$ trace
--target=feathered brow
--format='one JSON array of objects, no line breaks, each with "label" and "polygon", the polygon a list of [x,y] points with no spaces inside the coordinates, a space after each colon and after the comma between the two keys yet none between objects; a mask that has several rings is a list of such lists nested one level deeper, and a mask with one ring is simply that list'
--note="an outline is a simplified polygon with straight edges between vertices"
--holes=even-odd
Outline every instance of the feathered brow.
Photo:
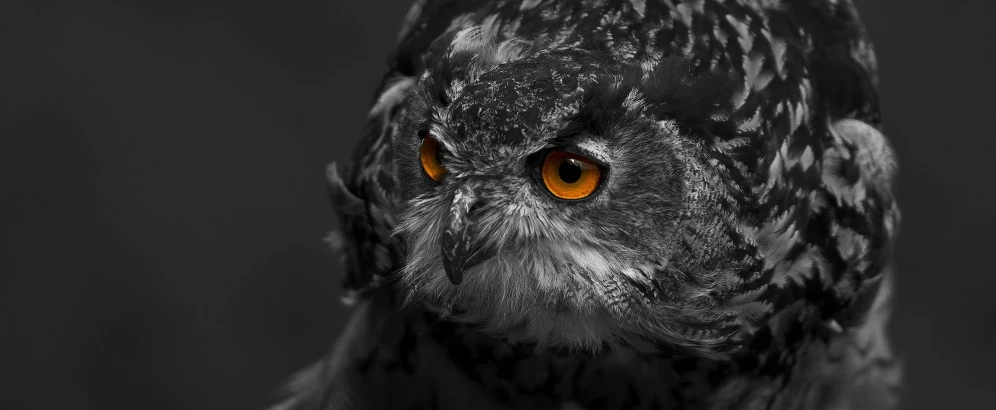
[{"label": "feathered brow", "polygon": [[579,111],[561,133],[563,139],[586,132],[601,134],[606,127],[616,123],[630,111],[641,111],[660,120],[670,119],[690,135],[732,136],[734,131],[729,120],[733,108],[732,100],[737,88],[736,78],[732,73],[720,72],[707,72],[697,75],[688,60],[680,57],[667,57],[650,73],[645,74],[639,67],[627,66],[611,78],[593,83],[587,88]]}]

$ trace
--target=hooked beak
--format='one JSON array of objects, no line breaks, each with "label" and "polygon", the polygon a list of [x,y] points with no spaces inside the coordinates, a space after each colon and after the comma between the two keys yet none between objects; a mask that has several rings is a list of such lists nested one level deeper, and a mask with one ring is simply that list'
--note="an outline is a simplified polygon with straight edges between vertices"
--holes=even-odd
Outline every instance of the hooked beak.
[{"label": "hooked beak", "polygon": [[481,240],[475,238],[470,218],[470,214],[479,201],[478,195],[475,188],[471,183],[460,187],[455,194],[449,213],[447,225],[440,238],[444,270],[452,284],[457,285],[461,283],[465,272],[474,266],[494,255],[495,251],[487,246],[482,246]]}]

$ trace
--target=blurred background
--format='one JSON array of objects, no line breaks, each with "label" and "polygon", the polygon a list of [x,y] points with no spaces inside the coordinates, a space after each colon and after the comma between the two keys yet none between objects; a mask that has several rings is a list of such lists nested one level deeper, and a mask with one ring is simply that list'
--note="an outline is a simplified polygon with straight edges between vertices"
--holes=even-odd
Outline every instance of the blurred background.
[{"label": "blurred background", "polygon": [[[290,374],[326,353],[348,315],[339,303],[339,269],[319,238],[335,224],[326,199],[323,169],[328,162],[348,159],[409,2],[288,0],[280,2],[203,0],[149,2],[56,0],[5,2],[0,13],[0,109],[0,337],[0,409],[262,409]],[[884,120],[902,164],[900,196],[905,217],[899,250],[898,303],[893,323],[893,342],[906,362],[905,409],[996,407],[996,307],[993,251],[996,136],[992,124],[996,48],[988,44],[996,3],[984,0],[939,2],[899,0],[859,0],[859,7],[878,50]]]}]

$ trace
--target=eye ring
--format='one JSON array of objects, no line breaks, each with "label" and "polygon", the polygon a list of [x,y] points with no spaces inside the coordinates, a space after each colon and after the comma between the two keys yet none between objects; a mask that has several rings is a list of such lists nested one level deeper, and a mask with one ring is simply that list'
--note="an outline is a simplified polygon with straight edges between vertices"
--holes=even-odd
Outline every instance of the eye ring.
[{"label": "eye ring", "polygon": [[567,151],[555,150],[547,153],[540,168],[540,172],[543,183],[547,190],[556,197],[565,200],[577,200],[586,198],[593,194],[599,187],[604,173],[598,163],[588,158]]},{"label": "eye ring", "polygon": [[419,150],[419,157],[423,172],[426,176],[434,181],[439,181],[449,172],[440,160],[440,149],[438,141],[427,132],[422,140]]}]

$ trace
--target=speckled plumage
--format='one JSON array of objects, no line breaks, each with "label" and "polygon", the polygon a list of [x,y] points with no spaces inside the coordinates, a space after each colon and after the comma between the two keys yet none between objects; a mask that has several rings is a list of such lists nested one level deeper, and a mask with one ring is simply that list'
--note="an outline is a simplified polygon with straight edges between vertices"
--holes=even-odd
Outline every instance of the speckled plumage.
[{"label": "speckled plumage", "polygon": [[[880,131],[874,57],[852,4],[846,0],[748,1],[447,1],[419,0],[407,18],[354,161],[342,177],[330,167],[331,194],[343,227],[329,239],[343,255],[354,316],[330,357],[300,374],[292,384],[293,395],[278,408],[322,408],[861,409],[894,407],[900,374],[885,337],[890,291],[889,255],[899,219],[891,184],[896,172],[894,156]],[[531,167],[535,154],[551,147],[575,150],[608,165],[606,178],[592,198],[567,203],[544,193]],[[431,133],[446,149],[447,176],[436,182],[422,174],[418,161],[419,133]],[[459,286],[448,281],[444,267],[457,245],[476,251]],[[462,243],[448,240],[454,225],[460,227]]]}]

